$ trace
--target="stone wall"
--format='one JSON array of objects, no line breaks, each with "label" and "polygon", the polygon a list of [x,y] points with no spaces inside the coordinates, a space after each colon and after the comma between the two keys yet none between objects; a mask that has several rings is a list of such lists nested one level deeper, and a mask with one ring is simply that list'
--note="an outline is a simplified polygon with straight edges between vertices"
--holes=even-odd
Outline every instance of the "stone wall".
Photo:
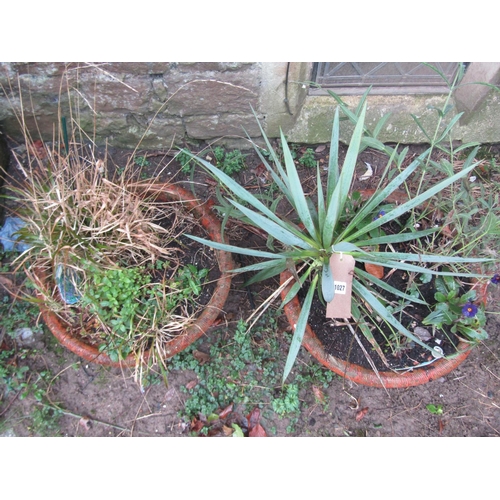
[{"label": "stone wall", "polygon": [[259,129],[251,108],[258,110],[261,84],[261,63],[184,63],[0,63],[0,122],[7,134],[18,137],[20,129],[16,113],[20,115],[21,103],[29,130],[35,132],[35,121],[45,140],[51,139],[59,121],[59,114],[76,120],[87,134],[100,144],[107,140],[112,145],[132,148],[140,141],[143,148],[164,148],[172,145],[200,141],[213,141],[223,137],[222,143],[242,142],[246,136],[243,127],[250,136],[259,136]]},{"label": "stone wall", "polygon": [[[269,137],[279,137],[281,128],[291,142],[312,143],[329,142],[335,102],[330,96],[309,95],[308,87],[313,65],[309,62],[189,62],[95,63],[12,63],[0,63],[0,125],[10,137],[20,138],[20,127],[16,116],[23,108],[25,122],[32,133],[47,140],[52,139],[62,116],[80,125],[86,135],[100,145],[106,142],[112,146],[132,148],[139,144],[143,149],[168,148],[175,144],[191,146],[201,142],[215,143],[242,149],[251,149],[246,133],[256,141],[260,132],[252,107]],[[473,84],[482,78],[491,84],[500,84],[500,63],[471,63],[464,79],[470,79],[452,100],[456,111],[465,110],[463,118],[452,132],[455,140],[486,142],[500,142],[500,93],[490,87]],[[367,126],[374,124],[388,111],[391,115],[380,135],[381,139],[389,142],[418,143],[427,141],[410,114],[416,115],[431,131],[438,114],[431,108],[443,106],[446,95],[405,95],[370,95],[368,99]],[[341,122],[341,140],[348,141],[350,134],[349,122]],[[344,98],[349,105],[356,107],[360,97],[351,95]]]}]

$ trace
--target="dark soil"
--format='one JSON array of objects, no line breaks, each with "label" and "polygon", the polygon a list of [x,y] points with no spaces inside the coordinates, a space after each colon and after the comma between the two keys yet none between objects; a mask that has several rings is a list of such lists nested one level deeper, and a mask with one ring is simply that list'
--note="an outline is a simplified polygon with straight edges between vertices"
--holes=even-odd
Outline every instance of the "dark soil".
[{"label": "dark soil", "polygon": [[[500,287],[490,286],[488,306],[489,316],[487,327],[489,339],[479,345],[459,368],[447,376],[420,387],[386,390],[361,386],[336,376],[318,393],[318,387],[302,384],[299,398],[301,406],[298,416],[280,416],[269,410],[269,404],[265,403],[259,423],[267,436],[500,436],[500,325],[498,303]],[[29,368],[28,374],[50,373],[41,395],[30,394],[21,399],[21,392],[4,394],[0,402],[0,429],[3,436],[58,435],[65,436],[188,436],[200,420],[187,418],[184,411],[189,394],[186,389],[200,382],[192,370],[170,370],[167,386],[161,383],[153,384],[142,390],[135,380],[131,370],[98,366],[83,361],[57,344],[46,330],[36,330],[34,338],[28,341],[11,339],[2,328],[0,342],[4,349],[8,347],[18,351],[26,347],[32,353],[24,359],[16,358],[10,361]],[[242,276],[236,276],[221,318],[222,322],[202,339],[194,362],[202,363],[206,361],[199,353],[207,353],[212,343],[221,335],[230,341],[239,319],[245,319],[270,293],[275,282],[271,281],[245,289]],[[179,165],[173,160],[163,174],[194,189],[202,201],[215,197],[215,187],[203,173],[197,172],[193,179],[179,172]],[[33,418],[40,415],[40,398],[64,410],[57,422],[50,428],[50,406],[47,411],[43,434]],[[261,189],[266,185],[258,179],[258,159],[251,155],[247,159],[247,169],[239,175],[240,182]],[[264,246],[261,237],[239,226],[227,227],[228,234],[232,241],[244,238],[250,246]],[[242,426],[245,419],[260,402],[252,401],[243,409],[235,408],[225,416],[229,429],[234,422]],[[289,338],[286,321],[281,317],[278,330],[282,361],[286,358]],[[162,152],[141,152],[136,153],[146,156],[152,169],[171,157]],[[297,361],[299,367],[317,367],[317,362],[302,348]],[[360,158],[383,169],[381,154],[366,150]],[[112,161],[117,165],[130,157],[131,152],[110,150]],[[304,185],[313,187],[315,174],[312,170],[303,169]],[[357,181],[357,188],[376,187],[378,169],[373,178],[369,181]],[[433,413],[426,407],[431,404],[442,409],[441,413]],[[315,157],[324,163],[326,154],[324,150]],[[2,289],[10,288],[4,271]],[[220,427],[215,435],[223,435],[224,425]],[[359,164],[360,175],[366,170],[364,164]],[[415,153],[422,148],[415,145]]]},{"label": "dark soil", "polygon": [[[360,348],[349,328],[341,325],[345,322],[325,318],[324,307],[316,297],[312,305],[312,311],[310,315],[309,324],[321,342],[327,353],[340,359],[348,361],[368,369],[372,367],[364,352],[371,353],[370,359],[378,371],[387,371],[389,367],[394,370],[403,369],[433,360],[429,351],[412,341],[405,341],[405,337],[400,338],[402,343],[397,350],[392,350],[385,346],[393,333],[386,325],[382,324],[372,332],[377,343],[383,351],[388,367],[375,352],[371,345],[354,322],[350,322],[357,336],[364,346],[365,352]],[[428,307],[420,304],[412,304],[411,314],[401,316],[401,324],[411,331],[416,327],[426,328],[422,321],[431,311]],[[459,342],[458,338],[450,332],[443,332],[439,331],[427,344],[432,348],[436,346],[441,348],[445,356],[455,353]],[[434,290],[431,283],[427,284],[427,293],[423,293],[421,288],[422,295],[430,304],[434,304]],[[392,285],[398,287],[398,280],[401,284],[398,289],[403,289],[402,271],[391,275]],[[393,297],[385,291],[382,295],[390,301]]]},{"label": "dark soil", "polygon": [[[382,351],[385,359],[381,359],[354,320],[350,320],[350,329],[344,321],[325,318],[325,308],[316,296],[312,304],[309,324],[327,353],[335,357],[369,369],[374,365],[378,371],[399,370],[431,361],[433,357],[429,350],[403,336],[399,336],[399,342],[395,342],[394,331],[381,321],[371,331],[375,341]],[[411,332],[418,328],[427,329],[423,321],[433,310],[425,304],[413,303],[403,309],[398,318],[401,324]],[[460,339],[446,327],[436,332],[426,343],[430,348],[441,348],[445,356],[456,353]],[[383,268],[384,274],[382,281],[398,290],[405,291],[408,285],[409,275],[406,271]],[[429,282],[419,283],[418,288],[421,298],[431,306],[435,304],[435,276]],[[389,304],[397,306],[399,298],[378,286],[372,288]],[[393,248],[399,252],[412,252],[409,244],[401,244]],[[394,234],[396,224],[387,224],[382,226],[386,234]],[[352,332],[351,327],[363,345],[363,350],[359,345]],[[365,315],[365,323],[370,324],[370,315]],[[356,263],[357,268],[365,269],[361,263]],[[439,239],[433,251],[436,252],[439,245]],[[367,359],[366,353],[371,353],[370,360]],[[382,246],[379,251],[385,251]]]}]

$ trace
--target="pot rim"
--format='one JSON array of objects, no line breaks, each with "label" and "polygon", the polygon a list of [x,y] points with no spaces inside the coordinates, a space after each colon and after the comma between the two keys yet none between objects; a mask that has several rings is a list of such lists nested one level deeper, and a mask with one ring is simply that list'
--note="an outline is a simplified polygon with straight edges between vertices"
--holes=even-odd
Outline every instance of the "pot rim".
[{"label": "pot rim", "polygon": [[[195,322],[187,327],[183,333],[177,336],[168,343],[166,351],[166,358],[171,357],[185,349],[203,335],[210,328],[221,312],[229,293],[232,277],[231,270],[235,267],[230,253],[222,250],[215,250],[218,264],[221,275],[217,282],[216,287],[209,302]],[[143,359],[139,359],[132,353],[123,360],[116,362],[111,360],[107,354],[99,352],[98,348],[70,335],[63,323],[56,313],[48,309],[44,304],[40,302],[39,307],[44,321],[51,332],[61,344],[69,350],[87,361],[102,365],[116,367],[133,367],[139,362],[147,362],[149,358],[149,351]],[[180,201],[192,212],[194,213],[212,240],[222,243],[221,227],[220,222],[212,211],[193,194],[178,185],[169,183],[164,183],[148,186],[137,186],[138,191],[157,194],[159,201]],[[43,283],[47,278],[46,270],[37,267],[34,271],[36,279]],[[42,298],[41,294],[37,293],[38,297]]]},{"label": "pot rim", "polygon": [[[472,350],[472,346],[466,342],[460,341],[457,347],[458,353],[452,359],[439,359],[427,366],[418,368],[406,373],[397,373],[390,371],[379,371],[377,375],[374,371],[337,358],[326,353],[320,341],[311,328],[309,324],[307,324],[302,344],[319,362],[340,376],[365,386],[384,388],[405,388],[422,385],[447,375],[461,364],[468,357]],[[302,308],[296,295],[293,300],[284,306],[285,313],[291,326],[296,324]],[[387,201],[398,204],[403,203],[407,200],[406,193],[395,191],[386,198]],[[359,190],[361,195],[365,201],[377,191],[374,189]],[[286,269],[279,277],[282,285],[292,274]],[[485,290],[479,289],[480,300],[485,301],[486,296]],[[290,284],[281,293],[282,299],[284,299],[292,285]]]},{"label": "pot rim", "polygon": [[[447,375],[456,368],[468,357],[472,350],[470,344],[460,341],[457,347],[458,353],[453,358],[447,359],[443,358],[437,360],[428,366],[417,368],[409,372],[399,374],[391,371],[382,371],[376,372],[345,360],[340,359],[329,354],[325,350],[321,342],[312,329],[307,323],[302,344],[314,358],[326,367],[342,377],[365,386],[384,388],[405,388],[422,385]],[[296,325],[301,311],[301,306],[296,296],[284,306],[285,314],[290,325]],[[293,275],[286,269],[280,276],[281,285]],[[281,298],[285,298],[293,283],[291,281],[281,293]]]}]

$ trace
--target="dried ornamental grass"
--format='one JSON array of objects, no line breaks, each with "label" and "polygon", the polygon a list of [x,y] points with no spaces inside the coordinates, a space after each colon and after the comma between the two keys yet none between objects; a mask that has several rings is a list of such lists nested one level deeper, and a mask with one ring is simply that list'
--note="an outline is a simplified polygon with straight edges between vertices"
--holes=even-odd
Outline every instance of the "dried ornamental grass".
[{"label": "dried ornamental grass", "polygon": [[[196,301],[196,294],[182,292],[183,282],[176,278],[184,269],[180,259],[182,252],[176,241],[184,231],[190,231],[196,223],[192,215],[183,210],[179,202],[157,202],[159,192],[153,188],[157,177],[141,182],[131,182],[126,170],[119,176],[108,178],[104,162],[96,162],[80,147],[73,145],[70,156],[63,156],[56,148],[48,149],[43,145],[46,154],[29,154],[36,149],[30,146],[25,162],[16,154],[17,166],[24,179],[11,188],[18,208],[15,213],[26,223],[20,231],[20,239],[31,247],[18,257],[17,264],[24,267],[41,294],[46,305],[76,331],[84,332],[89,341],[101,347],[112,356],[121,359],[129,353],[135,353],[139,372],[148,352],[150,364],[162,363],[170,340],[184,331],[196,319],[201,307]],[[119,330],[108,322],[119,322],[119,316],[125,313],[99,307],[99,296],[92,302],[87,299],[96,290],[95,279],[108,271],[118,271],[139,267],[141,275],[149,278],[134,288],[135,297],[127,306],[134,308],[130,314],[128,328]],[[55,278],[62,268],[71,282],[67,285],[73,289],[74,302],[66,301],[61,289],[41,282],[30,269],[42,267]],[[83,330],[82,325],[94,326]]]}]

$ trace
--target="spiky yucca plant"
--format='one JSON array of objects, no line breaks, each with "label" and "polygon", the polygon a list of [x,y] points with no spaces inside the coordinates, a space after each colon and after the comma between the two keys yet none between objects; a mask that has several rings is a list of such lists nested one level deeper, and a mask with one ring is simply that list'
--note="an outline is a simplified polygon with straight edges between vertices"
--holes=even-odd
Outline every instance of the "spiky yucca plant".
[{"label": "spiky yucca plant", "polygon": [[[281,145],[284,162],[284,167],[261,127],[261,131],[274,164],[270,164],[255,145],[256,150],[278,189],[279,195],[290,203],[297,222],[281,216],[233,179],[202,158],[195,158],[227,191],[227,208],[231,210],[231,217],[248,221],[259,228],[279,243],[279,248],[269,251],[255,250],[228,244],[221,244],[193,236],[191,238],[212,247],[259,258],[261,262],[238,269],[234,272],[258,272],[248,283],[270,278],[288,269],[293,272],[295,282],[284,301],[289,302],[302,287],[307,289],[289,351],[283,377],[284,382],[294,363],[303,338],[314,294],[318,290],[320,298],[325,302],[333,301],[335,293],[335,277],[330,266],[330,258],[334,253],[351,255],[357,262],[422,274],[449,276],[456,278],[480,276],[466,267],[489,259],[464,258],[428,252],[408,253],[377,250],[382,245],[391,246],[401,243],[421,240],[437,232],[438,228],[419,230],[412,228],[393,234],[385,235],[380,229],[382,225],[395,220],[412,211],[456,181],[470,174],[477,164],[474,160],[477,148],[469,154],[460,171],[399,205],[390,205],[385,202],[388,196],[404,185],[410,176],[419,169],[432,151],[432,147],[411,162],[406,168],[402,167],[409,148],[398,152],[398,148],[388,148],[374,136],[365,134],[366,102],[355,116],[356,123],[342,168],[339,163],[339,109],[336,110],[333,122],[326,186],[322,183],[319,165],[317,171],[317,200],[306,196],[292,154],[283,133],[281,133]],[[437,357],[443,354],[428,345],[406,328],[386,306],[374,288],[374,284],[409,303],[425,303],[422,299],[393,287],[357,266],[354,270],[352,315],[366,336],[372,335],[362,320],[363,312],[368,308],[393,330],[399,332]],[[354,210],[345,210],[352,200],[350,194],[360,151],[367,146],[374,147],[390,154],[385,173],[393,166],[398,174]],[[444,263],[455,270],[440,271],[438,267]]]}]

